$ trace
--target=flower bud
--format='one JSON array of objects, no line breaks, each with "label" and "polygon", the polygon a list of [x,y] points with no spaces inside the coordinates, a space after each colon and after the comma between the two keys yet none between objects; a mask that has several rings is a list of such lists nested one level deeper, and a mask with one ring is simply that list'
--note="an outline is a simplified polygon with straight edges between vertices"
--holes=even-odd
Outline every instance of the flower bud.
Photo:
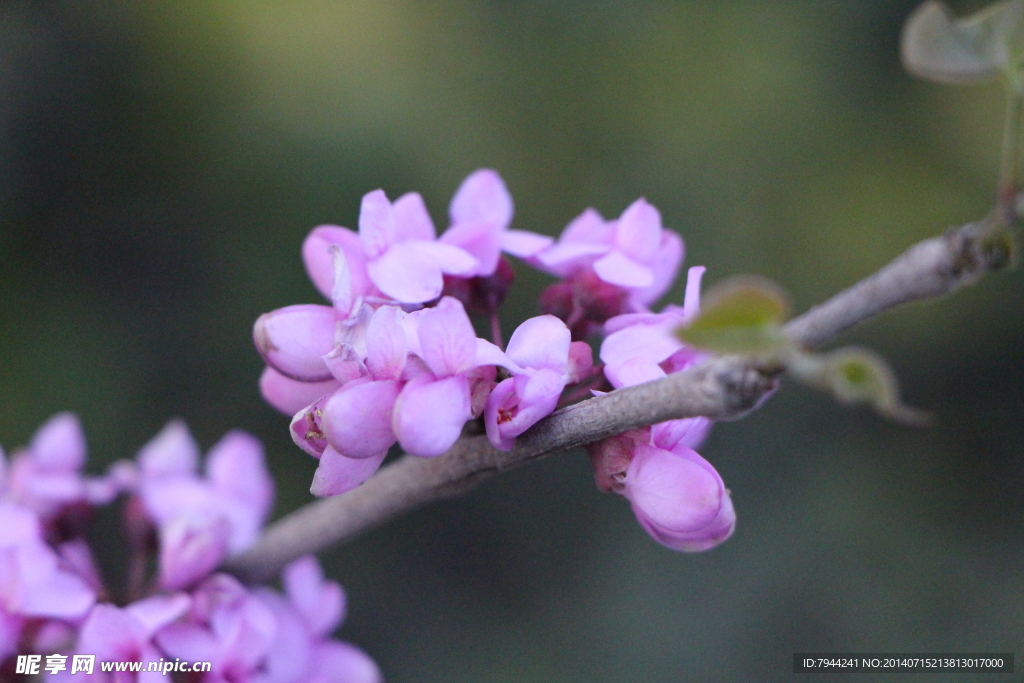
[{"label": "flower bud", "polygon": [[656,541],[673,550],[691,552],[707,550],[726,540],[732,534],[735,523],[735,515],[729,494],[716,470],[696,452],[681,445],[672,451],[645,445],[637,445],[627,471],[622,493],[628,499],[639,522]]},{"label": "flower bud", "polygon": [[254,341],[257,349],[268,365],[287,377],[300,381],[317,382],[331,379],[332,375],[325,364],[322,357],[332,351],[335,345],[336,314],[333,308],[320,305],[293,305],[264,314],[256,321],[254,328]]}]

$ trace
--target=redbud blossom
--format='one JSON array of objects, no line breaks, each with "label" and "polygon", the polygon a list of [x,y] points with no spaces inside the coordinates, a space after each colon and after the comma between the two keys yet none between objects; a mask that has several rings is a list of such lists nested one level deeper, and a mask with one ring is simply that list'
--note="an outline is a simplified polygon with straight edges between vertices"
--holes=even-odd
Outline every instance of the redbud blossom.
[{"label": "redbud blossom", "polygon": [[239,430],[231,431],[212,447],[207,457],[205,477],[197,475],[198,448],[183,423],[174,420],[141,450],[137,459],[139,472],[136,492],[159,535],[160,550],[158,570],[162,587],[170,589],[185,587],[206,576],[227,556],[242,551],[255,542],[273,501],[273,483],[264,465],[262,445],[253,437]]},{"label": "redbud blossom", "polygon": [[532,257],[552,244],[553,240],[549,237],[525,231],[509,230],[514,210],[512,198],[499,174],[494,170],[480,169],[467,176],[453,197],[449,209],[451,225],[440,238],[442,242],[460,247],[477,259],[479,265],[471,272],[460,274],[459,277],[486,277],[494,274],[498,266],[500,252],[504,251],[522,258]]},{"label": "redbud blossom", "polygon": [[443,274],[467,276],[478,269],[478,260],[459,247],[437,241],[433,223],[419,194],[408,193],[391,203],[381,189],[363,196],[359,220],[359,235],[362,242],[370,280],[386,295],[401,303],[421,303],[437,298],[441,293],[443,286]]},{"label": "redbud blossom", "polygon": [[183,618],[162,628],[156,635],[156,642],[168,655],[188,661],[211,661],[213,670],[198,679],[204,683],[257,680],[269,683],[380,683],[381,675],[377,665],[360,649],[348,643],[328,638],[345,616],[345,595],[338,583],[325,580],[315,558],[307,556],[290,563],[283,571],[284,596],[266,588],[248,589],[232,577],[222,574],[212,576],[192,593],[192,607]]},{"label": "redbud blossom", "polygon": [[[579,380],[591,361],[590,350],[584,342],[571,342],[570,332],[563,322],[554,316],[547,315],[529,319],[519,326],[510,339],[506,354],[514,364],[510,368],[513,376],[499,383],[488,399],[485,415],[485,424],[489,440],[497,448],[510,451],[516,437],[554,410],[566,384]],[[570,354],[575,344],[577,353]]]},{"label": "redbud blossom", "polygon": [[13,501],[35,511],[47,522],[53,522],[64,512],[79,504],[100,504],[108,502],[116,496],[120,488],[116,477],[109,473],[106,477],[85,477],[81,471],[86,459],[86,446],[85,437],[77,417],[70,413],[58,413],[46,421],[35,433],[28,447],[14,453],[9,467],[0,449],[0,499]]},{"label": "redbud blossom", "polygon": [[605,375],[614,387],[618,388],[656,379],[663,376],[668,372],[676,372],[706,357],[706,353],[699,352],[683,344],[673,332],[699,313],[699,289],[704,267],[696,266],[689,269],[684,307],[669,305],[659,314],[648,313],[628,314],[611,319],[605,325],[606,337],[601,345],[600,358],[605,364]]},{"label": "redbud blossom", "polygon": [[639,444],[634,451],[623,482],[622,495],[630,500],[634,514],[641,525],[653,538],[670,549],[689,552],[707,550],[724,541],[731,535],[735,524],[735,515],[729,494],[716,470],[693,450],[682,445],[670,450]]},{"label": "redbud blossom", "polygon": [[0,502],[0,660],[15,652],[27,619],[36,618],[75,619],[83,616],[95,600],[95,593],[83,579],[61,567],[57,553],[43,540],[43,528],[37,515],[27,508],[8,502]]},{"label": "redbud blossom", "polygon": [[641,198],[628,207],[616,221],[605,221],[595,209],[587,209],[567,226],[556,244],[529,260],[532,264],[565,280],[565,284],[553,285],[545,295],[547,312],[566,311],[563,317],[578,340],[593,331],[593,327],[616,315],[643,310],[665,293],[677,274],[683,255],[683,242],[676,233],[662,228],[660,212]]}]

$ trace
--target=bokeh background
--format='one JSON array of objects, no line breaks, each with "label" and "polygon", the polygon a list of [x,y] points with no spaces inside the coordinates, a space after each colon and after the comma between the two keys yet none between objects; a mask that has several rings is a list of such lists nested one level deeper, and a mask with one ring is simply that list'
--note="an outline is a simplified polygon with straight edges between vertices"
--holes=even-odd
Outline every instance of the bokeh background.
[{"label": "bokeh background", "polygon": [[[984,215],[993,199],[1003,101],[998,85],[955,89],[912,80],[898,65],[898,33],[914,2],[485,2],[270,0],[47,2],[6,0],[0,9],[0,438],[10,451],[56,410],[77,411],[89,437],[91,470],[133,453],[173,416],[185,418],[204,448],[235,426],[262,438],[279,487],[275,517],[306,503],[315,462],[288,442],[285,419],[262,403],[255,384],[262,365],[251,344],[251,324],[262,311],[318,299],[298,258],[302,237],[318,223],[356,225],[360,196],[381,186],[392,196],[418,189],[442,229],[449,199],[463,177],[480,166],[499,169],[517,202],[514,227],[555,234],[587,205],[613,217],[638,196],[646,196],[687,242],[687,265],[707,264],[710,282],[738,273],[759,272],[786,287],[800,311],[873,271],[913,242]],[[865,324],[840,340],[870,345],[892,360],[909,402],[935,412],[937,428],[909,431],[791,384],[750,419],[718,425],[702,453],[720,469],[740,517],[734,538],[706,555],[676,555],[647,539],[622,499],[597,493],[584,455],[565,454],[490,482],[463,498],[431,505],[324,555],[329,572],[349,590],[350,614],[339,635],[367,649],[392,681],[788,681],[795,651],[1024,651],[1024,278],[1015,269],[937,303],[906,307]],[[532,313],[546,277],[523,269],[504,319],[508,330]],[[112,584],[121,584],[123,553],[110,512],[95,531]],[[960,14],[980,7],[978,2],[955,2]]]}]

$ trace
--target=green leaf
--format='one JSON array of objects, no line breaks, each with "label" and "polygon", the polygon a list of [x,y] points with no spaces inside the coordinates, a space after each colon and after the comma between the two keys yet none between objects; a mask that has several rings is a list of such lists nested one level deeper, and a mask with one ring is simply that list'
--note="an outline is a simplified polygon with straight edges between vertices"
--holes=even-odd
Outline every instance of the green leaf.
[{"label": "green leaf", "polygon": [[820,379],[840,401],[848,403],[866,403],[873,406],[879,413],[895,421],[912,426],[925,426],[932,422],[932,415],[906,405],[901,402],[897,380],[887,362],[877,354],[862,348],[848,347],[823,355]]},{"label": "green leaf", "polygon": [[690,324],[676,331],[679,338],[691,346],[721,353],[752,354],[778,354],[794,346],[782,330],[782,324],[788,316],[788,303],[784,292],[769,280],[751,276],[728,279],[710,289],[703,298],[700,313]]},{"label": "green leaf", "polygon": [[929,80],[951,83],[975,83],[1004,73],[1013,86],[1019,90],[1020,59],[1024,50],[1024,3],[1020,0],[1008,0],[992,5],[967,18],[955,19],[944,4],[930,0],[917,8],[906,21],[901,40],[901,55],[905,66],[910,73]]}]

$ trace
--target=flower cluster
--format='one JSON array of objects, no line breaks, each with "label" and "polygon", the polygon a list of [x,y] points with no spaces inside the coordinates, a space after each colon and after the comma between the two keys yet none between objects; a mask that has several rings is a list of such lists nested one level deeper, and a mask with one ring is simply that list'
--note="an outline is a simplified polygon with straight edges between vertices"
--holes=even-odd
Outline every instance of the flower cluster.
[{"label": "flower cluster", "polygon": [[[50,419],[36,433],[28,447],[14,454],[9,464],[0,450],[0,675],[13,674],[14,655],[39,653],[57,661],[51,673],[64,680],[144,681],[163,677],[160,672],[71,672],[66,656],[87,653],[101,662],[209,661],[212,669],[191,681],[227,681],[373,683],[382,680],[374,662],[358,648],[329,638],[344,616],[345,601],[341,586],[324,578],[314,557],[303,557],[283,571],[284,596],[264,587],[248,588],[229,575],[213,573],[224,559],[254,544],[273,502],[273,485],[263,462],[262,446],[251,436],[237,430],[226,435],[208,454],[203,475],[198,474],[199,450],[183,423],[173,422],[141,450],[134,462],[118,461],[102,478],[82,475],[87,445],[77,418],[65,412]],[[117,606],[95,563],[84,532],[93,510],[122,496],[131,555],[126,604]],[[146,576],[151,559],[155,559],[154,576]]]},{"label": "flower cluster", "polygon": [[[683,240],[663,227],[659,210],[640,198],[612,221],[590,208],[569,223],[558,240],[510,228],[514,203],[498,173],[479,169],[462,182],[449,207],[450,226],[439,238],[420,194],[408,193],[391,202],[381,189],[363,196],[357,232],[339,226],[319,226],[308,235],[301,251],[310,279],[331,304],[294,305],[262,315],[254,326],[254,342],[267,365],[259,384],[268,403],[293,417],[290,429],[295,444],[320,461],[310,490],[319,497],[347,492],[373,475],[395,443],[412,456],[435,457],[445,453],[460,437],[467,422],[479,420],[493,447],[510,451],[517,437],[561,405],[601,389],[615,389],[656,379],[702,360],[703,354],[680,343],[672,331],[697,313],[703,267],[690,268],[684,304],[654,314],[649,307],[673,285],[684,255]],[[710,421],[699,417],[617,437],[591,447],[599,487],[626,495],[644,528],[661,543],[681,551],[713,547],[732,532],[734,517],[729,496],[715,470],[693,451],[709,430]],[[504,349],[496,314],[512,283],[512,271],[502,251],[558,278],[540,297],[541,315],[521,323]],[[485,316],[490,322],[491,340],[477,337],[469,313]],[[595,368],[589,343],[602,334],[601,367]]]}]

